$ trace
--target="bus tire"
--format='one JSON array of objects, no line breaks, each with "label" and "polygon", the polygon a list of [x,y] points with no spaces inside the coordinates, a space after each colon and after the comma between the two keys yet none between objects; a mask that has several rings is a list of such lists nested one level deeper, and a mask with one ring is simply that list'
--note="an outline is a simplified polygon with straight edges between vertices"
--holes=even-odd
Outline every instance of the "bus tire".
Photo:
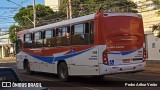
[{"label": "bus tire", "polygon": [[59,78],[63,81],[68,81],[69,77],[68,72],[68,68],[66,63],[65,62],[61,62],[58,67],[58,74]]},{"label": "bus tire", "polygon": [[25,70],[27,74],[32,75],[33,73],[34,72],[30,70],[30,65],[28,61],[25,63]]}]

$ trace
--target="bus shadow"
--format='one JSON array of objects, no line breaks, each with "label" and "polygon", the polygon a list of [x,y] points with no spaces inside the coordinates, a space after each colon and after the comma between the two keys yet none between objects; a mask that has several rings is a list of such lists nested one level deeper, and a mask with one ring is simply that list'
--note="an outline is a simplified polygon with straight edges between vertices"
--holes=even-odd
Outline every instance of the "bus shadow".
[{"label": "bus shadow", "polygon": [[[55,83],[60,84],[56,86],[62,86],[60,85],[66,83],[71,85],[64,85],[67,87],[73,85],[73,87],[76,83],[77,86],[92,87],[116,87],[114,86],[118,87],[122,87],[126,84],[124,83],[134,83],[134,81],[119,80],[116,78],[117,79],[113,78],[107,77],[107,75],[102,79],[96,78],[96,77],[94,78],[90,76],[71,76],[69,77],[69,81],[65,82],[61,81],[58,76],[59,75],[48,73],[36,72],[32,75],[34,76],[44,78],[49,80],[50,83],[51,81],[53,85]],[[22,73],[25,74],[27,73]]]}]

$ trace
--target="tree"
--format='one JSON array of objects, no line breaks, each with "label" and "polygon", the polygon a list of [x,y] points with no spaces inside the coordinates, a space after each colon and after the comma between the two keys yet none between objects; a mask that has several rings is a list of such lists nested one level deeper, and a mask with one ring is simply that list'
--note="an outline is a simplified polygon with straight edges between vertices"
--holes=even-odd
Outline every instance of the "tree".
[{"label": "tree", "polygon": [[[72,6],[72,11],[73,15],[71,16],[76,17],[77,17],[89,14],[94,13],[100,9],[100,10],[115,11],[120,11],[133,12],[137,12],[136,7],[137,9],[137,5],[133,2],[126,0],[72,0],[71,4]],[[62,0],[61,4],[60,5],[60,10],[66,13],[67,13],[68,1],[69,0]]]},{"label": "tree", "polygon": [[[157,34],[156,38],[157,37],[160,38],[160,23],[156,24],[155,24],[151,26],[152,30],[152,32]],[[160,0],[152,0],[155,5],[157,5],[157,7],[155,8],[160,9],[159,4],[160,6]],[[157,13],[159,17],[160,14],[160,10],[159,9],[156,13]]]},{"label": "tree", "polygon": [[156,24],[155,23],[152,27],[152,31],[156,36],[156,37],[160,38],[160,23]]},{"label": "tree", "polygon": [[[14,19],[18,24],[19,25],[14,25],[10,26],[9,31],[9,38],[13,44],[14,43],[16,42],[16,32],[17,32],[24,29],[31,28],[33,27],[33,22],[32,24],[33,16],[33,6],[30,5],[26,7],[22,7],[14,17]],[[50,7],[38,4],[37,6],[36,4],[36,16],[37,16],[36,20],[37,18],[36,22],[37,20],[36,26],[39,26],[55,22],[58,20],[66,19],[66,14],[60,11],[58,12],[54,12]],[[62,17],[59,17],[60,16]],[[60,18],[57,18],[58,17]]]},{"label": "tree", "polygon": [[9,32],[9,38],[12,43],[15,43],[16,41],[16,33],[22,29],[20,27],[16,25],[12,25],[11,27],[10,25]]},{"label": "tree", "polygon": [[[54,14],[40,18],[39,19],[37,24],[39,25],[39,26],[48,24],[60,21],[67,19],[67,17],[66,13],[65,13],[61,11],[57,11],[59,12],[54,12]],[[44,23],[39,23],[39,22],[43,22]]]},{"label": "tree", "polygon": [[[22,7],[14,17],[14,19],[18,24],[19,26],[25,28],[29,28],[33,27],[33,22],[32,24],[33,16],[33,6],[30,5],[26,7]],[[53,11],[50,7],[39,4],[37,5],[36,6],[36,11],[37,21],[39,20],[37,19],[47,16],[49,16],[55,13]],[[41,23],[40,21],[39,23]]]}]

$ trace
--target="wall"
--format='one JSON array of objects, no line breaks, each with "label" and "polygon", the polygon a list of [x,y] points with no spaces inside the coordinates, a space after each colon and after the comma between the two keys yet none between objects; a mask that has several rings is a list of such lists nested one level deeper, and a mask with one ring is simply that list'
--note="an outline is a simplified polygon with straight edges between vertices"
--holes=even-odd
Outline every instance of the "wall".
[{"label": "wall", "polygon": [[48,6],[54,10],[52,11],[58,11],[59,7],[58,9],[59,5],[59,0],[45,0],[45,6]]}]

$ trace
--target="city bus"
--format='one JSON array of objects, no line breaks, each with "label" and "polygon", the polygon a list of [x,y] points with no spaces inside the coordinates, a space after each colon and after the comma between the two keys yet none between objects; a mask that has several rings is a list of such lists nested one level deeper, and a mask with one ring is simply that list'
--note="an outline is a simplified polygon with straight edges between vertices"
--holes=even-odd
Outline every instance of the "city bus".
[{"label": "city bus", "polygon": [[16,56],[17,60],[17,65],[18,69],[24,69],[27,73],[31,74],[34,72],[42,72],[58,74],[61,80],[66,81],[68,80],[69,76],[84,76],[103,77],[108,74],[129,73],[133,73],[143,71],[145,68],[145,56],[146,58],[144,47],[144,34],[143,23],[141,15],[133,13],[125,12],[112,12],[98,11],[96,13],[84,16],[66,20],[46,25],[20,31],[17,34],[17,41],[20,43],[17,43],[17,52],[18,52]]}]

